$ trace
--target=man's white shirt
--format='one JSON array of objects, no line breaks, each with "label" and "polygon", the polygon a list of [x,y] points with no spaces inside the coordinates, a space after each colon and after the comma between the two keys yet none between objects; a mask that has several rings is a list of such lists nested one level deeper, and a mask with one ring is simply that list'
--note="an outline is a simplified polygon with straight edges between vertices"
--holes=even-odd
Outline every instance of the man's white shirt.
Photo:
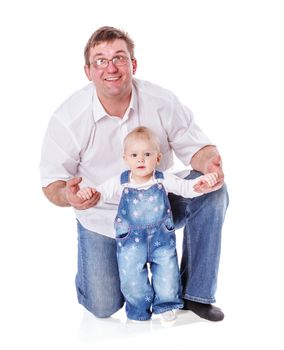
[{"label": "man's white shirt", "polygon": [[[160,141],[162,157],[158,170],[165,171],[173,167],[173,154],[187,167],[193,155],[204,146],[212,143],[196,124],[192,113],[188,108],[181,104],[173,93],[156,85],[142,80],[134,79],[130,104],[123,118],[107,115],[97,96],[95,87],[93,83],[76,92],[57,109],[51,119],[44,138],[40,167],[42,187],[45,187],[51,183],[60,180],[66,181],[74,177],[82,177],[81,187],[97,187],[108,179],[120,174],[126,168],[122,158],[123,150],[122,145],[124,137],[137,126],[142,125],[149,127],[156,133]],[[117,209],[117,202],[105,202],[101,201],[95,206],[86,210],[75,210],[76,217],[84,227],[90,230],[114,238],[114,229],[113,224]]]}]

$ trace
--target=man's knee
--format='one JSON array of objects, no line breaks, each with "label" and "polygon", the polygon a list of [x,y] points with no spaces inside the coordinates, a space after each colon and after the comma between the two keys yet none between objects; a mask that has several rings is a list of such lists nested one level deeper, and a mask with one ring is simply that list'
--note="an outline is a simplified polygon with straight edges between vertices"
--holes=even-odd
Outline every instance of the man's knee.
[{"label": "man's knee", "polygon": [[105,305],[105,306],[101,304],[99,305],[88,305],[87,303],[83,303],[80,301],[79,301],[81,305],[82,305],[97,318],[107,318],[111,316],[123,307],[124,302],[120,302],[119,304],[113,305]]},{"label": "man's knee", "polygon": [[84,290],[79,286],[79,279],[77,274],[76,283],[77,298],[79,303],[95,316],[99,318],[105,318],[109,317],[119,310],[123,306],[124,302],[124,298],[119,288],[112,290],[112,293],[103,293],[100,289],[100,293],[95,293],[95,290],[89,288]]},{"label": "man's knee", "polygon": [[96,309],[95,307],[92,311],[91,311],[94,316],[98,318],[106,318],[110,317],[115,313],[122,308],[123,304],[117,307],[112,309],[106,308],[105,309],[101,308]]},{"label": "man's knee", "polygon": [[217,190],[218,191],[211,192],[214,204],[215,205],[222,207],[224,209],[228,208],[229,200],[228,192],[226,184],[224,184],[221,189]]}]

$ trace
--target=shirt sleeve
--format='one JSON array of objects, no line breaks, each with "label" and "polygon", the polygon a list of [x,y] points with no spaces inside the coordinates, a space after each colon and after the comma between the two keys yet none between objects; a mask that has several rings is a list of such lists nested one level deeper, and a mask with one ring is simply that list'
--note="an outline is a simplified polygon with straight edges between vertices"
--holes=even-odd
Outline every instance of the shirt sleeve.
[{"label": "shirt sleeve", "polygon": [[120,176],[116,176],[111,178],[103,183],[97,186],[96,185],[96,190],[101,193],[101,200],[105,203],[117,204],[119,202],[121,194],[122,188],[120,184]]},{"label": "shirt sleeve", "polygon": [[177,195],[179,195],[186,198],[192,198],[197,197],[202,195],[204,193],[199,193],[194,191],[193,186],[198,182],[199,178],[196,178],[191,180],[187,180],[170,173],[164,173],[164,179],[163,183],[165,188],[168,193],[173,193]]},{"label": "shirt sleeve", "polygon": [[171,147],[174,151],[178,159],[182,161],[184,165],[188,166],[194,154],[202,148],[207,145],[212,145],[212,142],[196,123],[192,112],[189,108],[185,106],[179,101],[175,95],[173,95],[172,98],[171,112],[165,122],[168,135],[168,140]]},{"label": "shirt sleeve", "polygon": [[42,149],[41,153],[40,168],[41,182],[43,187],[44,187],[53,182],[59,180],[67,181],[75,176],[77,172],[77,168],[80,161],[80,150],[74,138],[69,130],[62,124],[55,114],[51,119],[44,137]]}]

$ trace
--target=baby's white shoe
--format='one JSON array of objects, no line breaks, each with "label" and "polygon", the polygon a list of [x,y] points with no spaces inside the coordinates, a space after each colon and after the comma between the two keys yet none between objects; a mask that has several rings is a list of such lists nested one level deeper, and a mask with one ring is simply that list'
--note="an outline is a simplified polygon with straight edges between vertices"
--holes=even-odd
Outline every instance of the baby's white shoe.
[{"label": "baby's white shoe", "polygon": [[159,315],[160,317],[161,322],[172,322],[176,320],[176,315],[175,310],[170,310],[165,312],[164,312]]}]

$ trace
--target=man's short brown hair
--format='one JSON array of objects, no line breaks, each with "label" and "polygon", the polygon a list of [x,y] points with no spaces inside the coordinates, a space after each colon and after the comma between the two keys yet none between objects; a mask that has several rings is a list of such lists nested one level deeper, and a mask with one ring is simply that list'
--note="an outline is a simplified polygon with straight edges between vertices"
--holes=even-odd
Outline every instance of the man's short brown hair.
[{"label": "man's short brown hair", "polygon": [[132,60],[133,57],[134,59],[134,43],[127,33],[122,30],[112,27],[107,26],[103,26],[96,30],[89,39],[85,47],[84,52],[85,63],[86,65],[90,65],[89,59],[89,55],[90,49],[103,42],[111,42],[117,39],[121,39],[125,41]]}]

